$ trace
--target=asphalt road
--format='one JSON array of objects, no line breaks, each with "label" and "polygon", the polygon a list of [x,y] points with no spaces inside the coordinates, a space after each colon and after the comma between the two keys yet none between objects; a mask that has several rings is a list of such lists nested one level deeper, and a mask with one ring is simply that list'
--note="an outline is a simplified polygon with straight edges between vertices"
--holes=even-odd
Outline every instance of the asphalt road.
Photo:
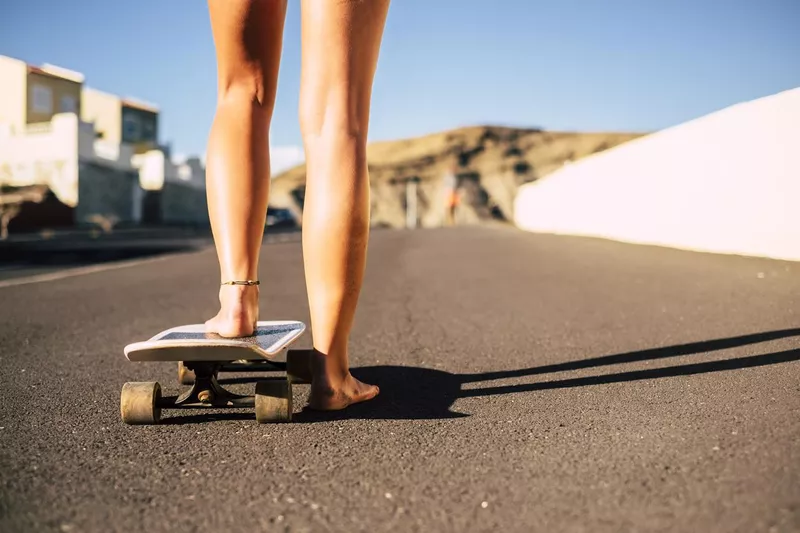
[{"label": "asphalt road", "polygon": [[[173,364],[129,364],[122,354],[123,346],[175,325],[201,321],[216,312],[217,270],[213,250],[177,255],[139,265],[0,289],[0,531],[125,532],[138,531],[657,531],[800,532],[800,264],[626,245],[598,240],[525,234],[508,228],[408,231],[376,231],[371,242],[367,279],[352,341],[354,374],[381,387],[379,400],[332,415],[303,412],[308,386],[296,386],[295,423],[259,426],[250,411],[207,414],[167,411],[161,426],[124,426],[119,419],[119,392],[124,381],[159,380],[168,394],[178,391]],[[287,242],[267,244],[263,250],[262,319],[307,319],[299,235]],[[253,390],[252,378],[234,378],[234,390]]]},{"label": "asphalt road", "polygon": [[[213,246],[213,239],[209,229],[175,228],[148,228],[144,229],[123,229],[107,234],[96,231],[81,230],[56,232],[46,238],[39,234],[13,234],[6,240],[0,240],[0,287],[17,284],[15,280],[30,278],[39,279],[57,277],[68,271],[72,273],[98,269],[99,265],[114,263],[114,267],[129,263],[134,263],[168,254],[190,252]],[[293,239],[298,230],[292,227],[272,226],[266,229],[264,242],[283,242]]]}]

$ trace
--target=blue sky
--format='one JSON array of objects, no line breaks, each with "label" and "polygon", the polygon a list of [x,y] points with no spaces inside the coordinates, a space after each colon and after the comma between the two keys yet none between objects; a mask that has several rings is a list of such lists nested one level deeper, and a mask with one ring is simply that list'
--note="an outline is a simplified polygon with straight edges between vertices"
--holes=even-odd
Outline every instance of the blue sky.
[{"label": "blue sky", "polygon": [[[401,138],[465,125],[486,123],[587,131],[651,131],[673,125],[733,104],[800,86],[800,0],[557,0],[392,0],[374,90],[370,136],[373,140]],[[104,0],[13,0],[5,2],[0,19],[0,52],[36,64],[48,62],[85,73],[87,86],[155,102],[162,108],[161,141],[172,143],[175,153],[203,153],[216,99],[214,52],[206,5],[203,0],[138,0],[132,3]],[[300,43],[300,1],[289,0],[276,111],[271,132],[271,143],[289,154],[301,141],[297,119]]]}]

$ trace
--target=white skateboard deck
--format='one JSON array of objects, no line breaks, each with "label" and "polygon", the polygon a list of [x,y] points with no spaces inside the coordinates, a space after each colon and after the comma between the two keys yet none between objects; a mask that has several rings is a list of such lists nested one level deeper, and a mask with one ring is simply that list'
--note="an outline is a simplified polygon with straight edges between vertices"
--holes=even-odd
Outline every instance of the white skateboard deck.
[{"label": "white skateboard deck", "polygon": [[125,356],[131,362],[162,361],[215,361],[258,360],[269,359],[286,348],[302,335],[306,328],[304,322],[294,321],[259,321],[253,335],[248,337],[228,338],[206,332],[204,324],[185,325],[166,330],[145,341],[129,344],[124,349]]}]

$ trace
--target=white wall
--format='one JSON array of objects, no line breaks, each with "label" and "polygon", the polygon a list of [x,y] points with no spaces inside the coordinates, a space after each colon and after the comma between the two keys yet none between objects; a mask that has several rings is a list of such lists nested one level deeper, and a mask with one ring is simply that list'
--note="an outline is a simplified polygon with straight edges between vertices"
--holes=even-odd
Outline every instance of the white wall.
[{"label": "white wall", "polygon": [[152,150],[143,154],[139,154],[132,157],[132,164],[140,171],[140,180],[142,188],[146,190],[161,190],[166,182],[180,184],[186,187],[203,190],[205,189],[205,170],[198,158],[193,157],[177,164],[172,161],[160,150]]},{"label": "white wall", "polygon": [[170,224],[208,224],[208,215],[205,186],[205,169],[197,157],[190,158],[176,164],[164,155],[164,151],[153,150],[148,152],[134,156],[132,161],[135,167],[139,169],[139,181],[143,190],[160,191],[159,203],[160,207],[160,221]]},{"label": "white wall", "polygon": [[7,136],[0,138],[0,184],[19,186],[46,184],[51,188],[60,201],[69,206],[76,207],[78,199],[78,151],[79,121],[76,114],[56,114],[50,124],[38,124],[29,126],[24,134]]},{"label": "white wall", "polygon": [[521,187],[515,201],[515,223],[528,231],[594,236],[636,243],[653,244],[694,250],[800,260],[800,92],[799,88],[734,106],[627,143],[573,163],[539,181]]},{"label": "white wall", "polygon": [[27,98],[26,94],[27,72],[27,64],[22,61],[0,55],[0,92],[0,129],[19,131],[25,127]]},{"label": "white wall", "polygon": [[114,167],[125,170],[129,170],[133,168],[132,161],[135,154],[133,146],[128,144],[120,144],[114,143],[100,139],[95,139],[92,145],[93,154],[92,157],[102,161],[107,164]]}]

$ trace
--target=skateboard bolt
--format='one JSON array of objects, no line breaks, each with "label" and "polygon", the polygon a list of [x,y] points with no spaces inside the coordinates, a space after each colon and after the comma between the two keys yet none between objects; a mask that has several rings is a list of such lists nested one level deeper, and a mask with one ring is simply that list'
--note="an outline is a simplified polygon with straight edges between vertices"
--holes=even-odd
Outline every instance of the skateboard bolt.
[{"label": "skateboard bolt", "polygon": [[203,403],[208,403],[212,401],[212,395],[211,391],[207,390],[203,390],[198,393],[198,400]]}]

